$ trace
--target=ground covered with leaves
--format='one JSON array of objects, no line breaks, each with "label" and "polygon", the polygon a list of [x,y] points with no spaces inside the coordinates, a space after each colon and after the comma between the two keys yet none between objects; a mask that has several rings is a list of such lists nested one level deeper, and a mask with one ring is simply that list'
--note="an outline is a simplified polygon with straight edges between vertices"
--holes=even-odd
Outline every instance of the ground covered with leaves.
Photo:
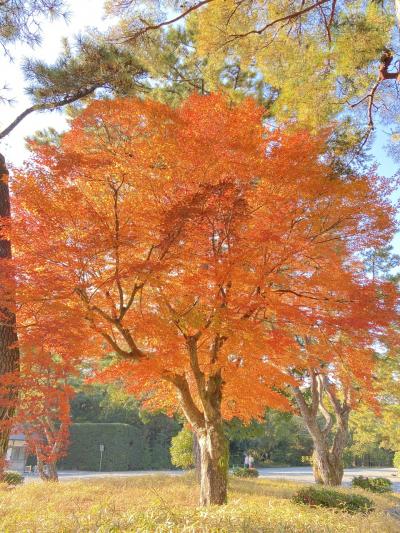
[{"label": "ground covered with leaves", "polygon": [[[197,508],[198,490],[192,475],[180,477],[155,476],[77,481],[55,483],[29,482],[12,490],[2,489],[0,493],[0,531],[9,533],[50,532],[76,533],[135,532],[247,532],[299,532],[304,533],[347,532],[376,532],[383,533],[399,532],[400,522],[386,511],[400,504],[400,495],[369,495],[377,508],[368,515],[361,514],[353,515],[338,511],[309,507],[293,503],[291,499],[301,485],[293,482],[265,480],[232,479],[230,483],[229,502],[225,507]],[[364,490],[351,490],[365,496]]]}]

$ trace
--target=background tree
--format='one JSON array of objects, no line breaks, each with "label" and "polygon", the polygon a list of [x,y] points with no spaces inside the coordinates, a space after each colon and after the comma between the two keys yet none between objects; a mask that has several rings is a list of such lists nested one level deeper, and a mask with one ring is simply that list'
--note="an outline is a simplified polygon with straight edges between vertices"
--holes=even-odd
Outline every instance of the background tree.
[{"label": "background tree", "polygon": [[[40,20],[44,17],[56,17],[62,15],[62,1],[56,0],[45,1],[41,0],[32,0],[25,2],[2,2],[0,6],[0,45],[5,55],[12,60],[12,45],[18,42],[34,45],[40,42]],[[19,351],[16,345],[17,339],[15,328],[15,304],[13,290],[7,282],[8,289],[5,293],[1,284],[0,329],[0,376],[16,373],[19,367]],[[0,458],[4,457],[8,447],[8,440],[12,418],[14,411],[14,402],[16,395],[15,384],[10,387],[6,385],[7,379],[2,384],[3,393],[1,398],[0,423]],[[0,224],[8,225],[10,214],[10,202],[8,184],[8,173],[4,157],[0,153]],[[0,262],[7,261],[11,258],[11,245],[9,239],[3,234],[0,240]],[[1,104],[8,103],[5,93],[6,85],[0,95]]]},{"label": "background tree", "polygon": [[398,378],[399,374],[399,366],[398,347],[382,351],[378,354],[373,386],[375,405],[363,405],[352,417],[351,424],[353,431],[353,437],[352,450],[360,455],[372,454],[377,447],[394,452],[400,450],[399,430],[400,426],[400,387]]},{"label": "background tree", "polygon": [[[345,180],[335,179],[334,171],[321,157],[325,150],[324,139],[301,133],[268,132],[262,124],[263,110],[250,99],[235,107],[220,96],[194,96],[176,110],[155,102],[128,99],[94,103],[73,122],[72,129],[62,137],[60,146],[36,146],[30,165],[16,177],[14,186],[19,200],[13,227],[17,253],[21,329],[58,354],[105,352],[104,340],[117,361],[102,373],[104,379],[121,379],[132,393],[145,396],[147,406],[175,410],[179,405],[198,439],[201,455],[201,504],[223,503],[226,499],[227,445],[222,419],[262,417],[266,406],[290,407],[288,400],[277,392],[295,380],[286,373],[287,366],[298,367],[307,356],[298,350],[296,338],[316,324],[324,324],[323,335],[342,330],[358,301],[361,323],[379,303],[379,315],[373,314],[377,325],[385,323],[394,303],[387,287],[367,279],[347,266],[367,244],[383,245],[392,235],[394,211],[389,202],[390,186],[372,175]],[[378,287],[386,298],[376,300]],[[27,227],[35,229],[27,242]]]},{"label": "background tree", "polygon": [[363,466],[379,466],[383,465],[392,466],[393,454],[390,450],[389,446],[384,442],[385,425],[382,413],[375,405],[375,410],[369,405],[362,404],[358,409],[351,413],[349,424],[351,435],[348,451],[348,456],[354,466],[360,465]]},{"label": "background tree", "polygon": [[[373,347],[384,340],[389,332],[396,315],[391,313],[385,317],[381,306],[385,298],[396,289],[385,281],[376,291],[382,291],[365,297],[375,299],[376,308],[372,307],[367,311],[368,305],[362,303],[363,298],[360,293],[355,299],[350,291],[347,297],[350,304],[342,317],[343,323],[334,331],[330,330],[329,323],[325,324],[321,321],[317,327],[320,335],[314,336],[311,329],[309,334],[298,339],[301,351],[310,353],[305,357],[308,368],[295,368],[292,372],[299,381],[299,386],[292,388],[292,392],[301,414],[314,442],[314,471],[317,479],[326,484],[340,484],[343,476],[343,455],[349,436],[349,419],[351,411],[363,401],[372,405],[376,402],[373,390],[376,362],[376,355]],[[369,277],[369,266],[365,264],[363,276],[366,281]],[[360,277],[359,281],[365,286]]]},{"label": "background tree", "polygon": [[232,465],[239,465],[243,463],[245,453],[250,450],[257,464],[261,466],[286,465],[301,465],[304,457],[310,456],[312,452],[312,442],[301,418],[290,412],[283,412],[276,410],[268,409],[263,421],[254,421],[245,427],[239,420],[233,420],[226,423],[227,427],[226,432],[230,441],[231,461]]},{"label": "background tree", "polygon": [[[0,140],[5,139],[23,119],[33,112],[57,109],[85,98],[99,90],[121,94],[139,89],[145,71],[130,52],[128,53],[106,42],[99,33],[78,38],[74,46],[65,41],[63,51],[54,65],[49,65],[40,60],[26,60],[22,66],[27,82],[25,89],[32,99],[32,105],[23,110],[7,125],[1,125]],[[41,23],[44,18],[67,17],[62,0],[30,0],[25,2],[13,1],[2,2],[0,6],[0,44],[6,57],[13,61],[13,46],[18,43],[24,43],[32,46],[40,43]],[[4,383],[11,380],[2,376],[19,371],[19,352],[15,327],[15,300],[11,281],[4,279],[1,289],[0,326],[0,376]],[[12,278],[14,272],[8,267],[11,257],[11,244],[7,235],[10,216],[10,197],[8,183],[8,172],[4,156],[0,152],[0,225],[5,228],[0,243],[0,260],[2,264],[3,277],[7,275]],[[0,412],[0,456],[4,458],[8,445],[8,439],[17,393],[15,385],[10,389],[3,385],[4,395]],[[7,106],[12,100],[7,97],[7,87],[0,93],[0,103]]]},{"label": "background tree", "polygon": [[66,455],[69,441],[69,427],[71,422],[70,411],[70,401],[75,391],[67,382],[75,372],[67,362],[40,349],[24,350],[24,354],[20,377],[20,398],[15,423],[24,434],[27,444],[27,452],[36,455],[38,471],[41,478],[46,481],[58,481],[57,468],[57,462]]},{"label": "background tree", "polygon": [[[312,128],[317,128],[335,119],[341,122],[346,114],[350,115],[354,126],[348,125],[348,140],[354,143],[365,142],[374,127],[374,117],[379,107],[386,120],[395,121],[398,106],[397,87],[398,68],[390,69],[393,56],[397,54],[398,44],[392,34],[396,26],[395,7],[393,2],[330,0],[259,1],[255,0],[210,0],[194,2],[182,6],[174,2],[141,2],[123,0],[119,2],[108,2],[108,11],[123,18],[120,27],[114,30],[115,41],[136,44],[140,42],[148,44],[157,33],[171,26],[185,25],[191,33],[195,56],[204,63],[203,86],[212,91],[225,82],[228,69],[236,70],[236,78],[247,72],[254,72],[263,81],[265,94],[273,99],[272,116],[279,120],[294,120]],[[355,44],[348,48],[349,40]]]}]

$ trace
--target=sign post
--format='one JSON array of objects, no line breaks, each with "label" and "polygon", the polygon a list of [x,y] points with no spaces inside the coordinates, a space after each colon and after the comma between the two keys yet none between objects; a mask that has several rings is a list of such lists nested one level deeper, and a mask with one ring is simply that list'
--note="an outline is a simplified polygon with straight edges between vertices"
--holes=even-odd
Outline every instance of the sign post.
[{"label": "sign post", "polygon": [[102,467],[102,462],[104,449],[104,447],[105,449],[104,444],[100,444],[99,446],[100,452],[100,457],[99,470],[101,473]]}]

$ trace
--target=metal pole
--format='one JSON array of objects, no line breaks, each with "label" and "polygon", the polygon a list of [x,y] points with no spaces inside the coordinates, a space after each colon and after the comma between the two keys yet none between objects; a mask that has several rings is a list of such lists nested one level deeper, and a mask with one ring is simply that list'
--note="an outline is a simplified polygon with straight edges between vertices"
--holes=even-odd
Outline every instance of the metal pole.
[{"label": "metal pole", "polygon": [[102,462],[104,449],[104,445],[102,444],[99,445],[100,451],[100,457],[99,470],[101,473],[102,467]]}]

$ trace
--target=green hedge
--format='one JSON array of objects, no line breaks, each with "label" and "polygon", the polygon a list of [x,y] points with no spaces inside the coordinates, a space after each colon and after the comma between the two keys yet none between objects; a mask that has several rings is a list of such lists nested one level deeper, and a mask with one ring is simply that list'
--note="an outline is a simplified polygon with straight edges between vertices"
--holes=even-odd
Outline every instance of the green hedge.
[{"label": "green hedge", "polygon": [[247,478],[256,477],[260,476],[258,470],[254,468],[240,467],[237,466],[232,469],[232,474],[237,477],[242,477]]},{"label": "green hedge", "polygon": [[13,471],[5,471],[0,477],[0,482],[5,483],[9,485],[18,485],[23,483],[24,479],[23,475],[21,473]]},{"label": "green hedge", "polygon": [[318,507],[336,508],[349,513],[364,512],[364,513],[371,512],[374,508],[372,501],[365,497],[357,494],[345,493],[328,488],[322,487],[310,486],[299,490],[293,497],[293,502]]},{"label": "green hedge", "polygon": [[120,423],[101,423],[83,422],[72,424],[71,428],[70,445],[67,456],[60,461],[59,467],[66,470],[99,470],[100,458],[100,444],[104,444],[102,471],[119,470],[140,470],[166,468],[172,468],[169,455],[170,435],[160,434],[155,434],[146,427],[142,428]]},{"label": "green hedge", "polygon": [[370,478],[361,476],[357,476],[352,479],[352,486],[362,488],[369,491],[376,493],[383,493],[392,491],[392,482],[388,479],[380,477],[376,478]]}]

